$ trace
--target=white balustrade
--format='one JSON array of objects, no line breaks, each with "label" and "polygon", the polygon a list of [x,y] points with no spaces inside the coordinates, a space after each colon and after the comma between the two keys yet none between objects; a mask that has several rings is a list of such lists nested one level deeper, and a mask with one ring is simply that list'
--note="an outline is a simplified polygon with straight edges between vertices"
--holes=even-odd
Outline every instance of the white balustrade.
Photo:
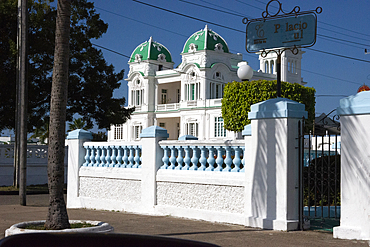
[{"label": "white balustrade", "polygon": [[163,141],[159,144],[164,151],[164,155],[162,159],[163,163],[160,169],[181,170],[213,171],[232,172],[244,172],[244,141],[222,142],[218,141],[211,143],[203,143],[200,141]]},{"label": "white balustrade", "polygon": [[168,104],[162,104],[156,105],[156,110],[159,111],[164,111],[175,110],[179,109],[180,104],[178,103],[172,103]]},{"label": "white balustrade", "polygon": [[135,143],[137,145],[128,145],[115,143],[99,142],[85,142],[84,147],[86,150],[85,161],[81,166],[100,167],[106,167],[129,168],[141,168],[141,158],[142,146]]}]

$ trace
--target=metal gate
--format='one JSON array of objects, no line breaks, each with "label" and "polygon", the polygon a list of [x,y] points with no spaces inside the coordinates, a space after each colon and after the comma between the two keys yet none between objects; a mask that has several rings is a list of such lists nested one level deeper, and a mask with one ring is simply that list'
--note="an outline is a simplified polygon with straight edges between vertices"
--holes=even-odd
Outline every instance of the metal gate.
[{"label": "metal gate", "polygon": [[327,115],[323,114],[319,117],[315,118],[314,124],[308,124],[306,119],[302,119],[299,123],[298,129],[299,133],[298,143],[299,157],[299,210],[300,220],[299,229],[310,229],[332,230],[332,227],[339,225],[340,210],[340,130],[339,117],[335,116],[331,118],[329,116],[334,110]]}]

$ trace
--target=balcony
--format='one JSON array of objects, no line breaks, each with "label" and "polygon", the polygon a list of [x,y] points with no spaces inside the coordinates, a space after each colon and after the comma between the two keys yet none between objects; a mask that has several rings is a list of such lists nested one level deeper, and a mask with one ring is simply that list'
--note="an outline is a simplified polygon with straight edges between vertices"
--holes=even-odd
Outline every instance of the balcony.
[{"label": "balcony", "polygon": [[[206,101],[202,100],[188,101],[184,101],[180,103],[159,104],[158,105],[157,104],[155,110],[158,111],[170,111],[179,110],[180,108],[184,108],[184,109],[188,108],[192,108],[217,107],[221,107],[222,103],[221,102],[221,98],[217,99],[207,99]],[[137,108],[136,111],[140,111]]]},{"label": "balcony", "polygon": [[165,111],[178,110],[180,105],[179,103],[172,103],[168,104],[162,104],[156,105],[156,111]]}]

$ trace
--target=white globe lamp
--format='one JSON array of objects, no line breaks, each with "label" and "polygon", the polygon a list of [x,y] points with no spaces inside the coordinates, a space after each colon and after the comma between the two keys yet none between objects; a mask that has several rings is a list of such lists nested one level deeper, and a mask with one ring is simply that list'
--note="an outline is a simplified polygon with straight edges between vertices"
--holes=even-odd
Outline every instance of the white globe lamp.
[{"label": "white globe lamp", "polygon": [[237,72],[238,77],[242,80],[250,80],[253,76],[253,69],[245,62],[243,62],[237,65],[239,65]]}]

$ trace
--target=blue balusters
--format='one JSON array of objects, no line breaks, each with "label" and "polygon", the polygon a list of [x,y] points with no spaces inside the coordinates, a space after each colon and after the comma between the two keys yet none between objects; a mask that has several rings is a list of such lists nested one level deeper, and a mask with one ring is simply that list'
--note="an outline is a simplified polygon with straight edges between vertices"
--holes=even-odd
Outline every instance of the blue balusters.
[{"label": "blue balusters", "polygon": [[114,146],[118,153],[116,159],[116,163],[115,167],[121,167],[122,165],[122,156],[123,158],[122,154],[122,150],[121,146]]},{"label": "blue balusters", "polygon": [[130,168],[132,168],[134,165],[134,150],[133,146],[128,146],[129,151],[129,155],[128,159],[129,163],[127,167]]},{"label": "blue balusters", "polygon": [[242,155],[243,157],[242,162],[243,168],[239,171],[241,172],[245,172],[245,157],[246,159],[245,154],[245,146],[243,146],[241,147],[242,151]]},{"label": "blue balusters", "polygon": [[175,169],[176,170],[181,170],[183,168],[183,164],[182,166],[184,160],[183,157],[183,148],[180,146],[175,146],[175,147],[178,151],[178,156],[176,160],[178,165],[177,166]]},{"label": "blue balusters", "polygon": [[231,170],[231,165],[233,162],[232,158],[231,157],[231,153],[232,151],[230,146],[227,146],[225,147],[226,151],[226,156],[224,160],[224,162],[226,166],[223,170],[223,172],[230,172]]},{"label": "blue balusters", "polygon": [[162,159],[163,163],[163,165],[159,168],[162,169],[167,169],[168,167],[169,158],[168,153],[168,148],[167,146],[163,146],[162,149],[164,150],[164,154]]},{"label": "blue balusters", "polygon": [[197,169],[200,171],[205,171],[207,167],[206,166],[207,161],[206,154],[207,148],[204,146],[200,146],[201,154],[199,161],[199,162],[201,166]]},{"label": "blue balusters", "polygon": [[91,151],[90,160],[89,166],[92,167],[94,166],[95,162],[95,153],[94,146],[90,146]]},{"label": "blue balusters", "polygon": [[105,164],[104,166],[107,167],[109,167],[110,163],[111,156],[110,151],[110,147],[108,146],[104,146],[105,150],[106,148]]},{"label": "blue balusters", "polygon": [[135,158],[134,156],[135,166],[134,164],[133,168],[139,168],[140,164],[140,151],[139,146],[134,146],[135,150]]},{"label": "blue balusters", "polygon": [[175,146],[169,146],[169,147],[171,151],[171,155],[169,160],[171,164],[167,169],[173,169],[171,170],[175,169],[176,165],[175,167],[176,163],[176,150]]},{"label": "blue balusters", "polygon": [[115,167],[116,165],[116,152],[117,150],[114,145],[110,145],[112,146],[109,146],[112,151],[111,157],[111,161],[109,165],[109,167]]},{"label": "blue balusters", "polygon": [[223,168],[222,167],[224,160],[222,156],[223,154],[223,148],[220,146],[215,147],[217,150],[217,157],[216,161],[217,167],[213,170],[216,171],[222,171]]},{"label": "blue balusters", "polygon": [[195,146],[191,146],[191,147],[193,151],[193,155],[191,159],[192,166],[191,166],[189,170],[197,170],[198,168],[198,162],[199,158],[198,153],[198,148]]},{"label": "blue balusters", "polygon": [[99,167],[100,161],[101,163],[100,156],[100,147],[98,146],[94,146],[95,150],[96,148],[95,164],[94,166]]},{"label": "blue balusters", "polygon": [[240,155],[241,154],[240,151],[241,151],[240,147],[236,146],[232,148],[235,150],[235,156],[233,160],[234,168],[230,171],[233,172],[239,172],[240,170],[240,166],[241,162]]},{"label": "blue balusters", "polygon": [[207,161],[209,165],[206,169],[206,171],[213,171],[214,169],[215,159],[214,157],[215,153],[215,149],[211,146],[207,146],[207,147],[209,151],[209,156],[207,160]]},{"label": "blue balusters", "polygon": [[99,165],[97,166],[101,167],[104,167],[105,165],[105,148],[106,147],[102,146],[97,147],[101,150],[100,161]]},{"label": "blue balusters", "polygon": [[[160,169],[187,170],[211,171],[236,172],[244,172],[245,160],[244,154],[245,146],[162,146],[164,153],[162,158],[163,164]],[[92,145],[85,146],[86,152],[82,166],[109,167],[136,168],[141,168],[141,156],[142,148],[138,145],[129,146],[113,145],[106,146]]]},{"label": "blue balusters", "polygon": [[189,146],[185,146],[184,148],[185,152],[185,156],[184,160],[185,166],[181,169],[184,170],[189,170],[190,166],[191,159],[190,156],[190,148]]},{"label": "blue balusters", "polygon": [[141,156],[142,152],[142,146],[140,146],[142,145],[138,146],[140,153],[140,164],[138,168],[142,168],[142,154]]},{"label": "blue balusters", "polygon": [[85,161],[82,165],[82,166],[86,166],[85,167],[89,165],[90,159],[90,150],[89,146],[85,146],[86,152],[85,158],[84,156]]},{"label": "blue balusters", "polygon": [[124,151],[124,155],[122,161],[123,159],[123,165],[121,167],[127,168],[129,165],[128,160],[128,156],[129,148],[128,150],[127,146],[123,146],[122,148]]}]

